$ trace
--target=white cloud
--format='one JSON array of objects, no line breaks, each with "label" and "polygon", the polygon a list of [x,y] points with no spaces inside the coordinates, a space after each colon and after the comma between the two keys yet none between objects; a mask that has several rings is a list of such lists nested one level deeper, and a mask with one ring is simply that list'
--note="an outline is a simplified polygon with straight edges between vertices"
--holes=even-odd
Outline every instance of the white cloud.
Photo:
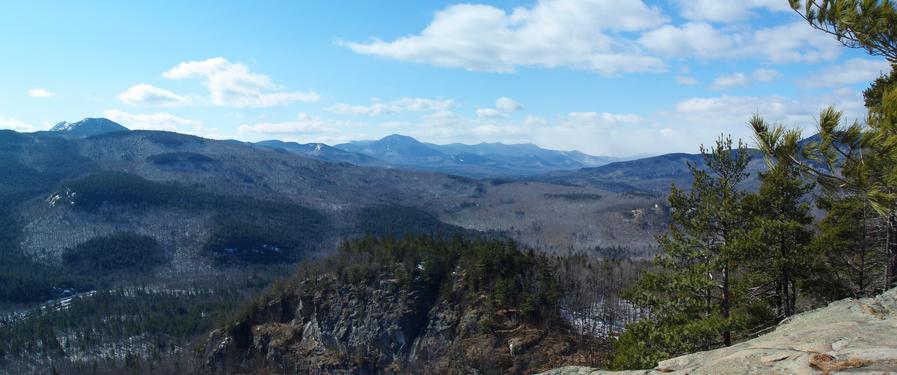
[{"label": "white cloud", "polygon": [[680,75],[675,77],[676,82],[682,85],[691,86],[698,84],[698,82],[695,78],[688,76],[684,76]]},{"label": "white cloud", "polygon": [[597,125],[635,123],[642,121],[641,117],[631,114],[617,114],[605,112],[600,113],[596,112],[572,112],[567,115],[567,117],[570,121],[577,124],[587,124],[592,126]]},{"label": "white cloud", "polygon": [[811,124],[821,108],[834,103],[820,98],[798,100],[777,96],[758,97],[746,96],[722,96],[711,98],[694,98],[681,101],[676,105],[674,117],[679,119],[682,123],[721,129],[736,127],[747,129],[745,125],[752,115],[758,114],[770,121],[790,126]]},{"label": "white cloud", "polygon": [[240,63],[233,63],[222,57],[217,57],[201,61],[194,61],[184,62],[163,73],[164,77],[177,80],[188,79],[201,79],[209,90],[212,104],[239,108],[252,107],[268,107],[284,105],[300,102],[313,102],[319,100],[319,95],[313,91],[301,92],[277,91],[282,89],[272,81],[269,76],[251,72],[247,66]]},{"label": "white cloud", "polygon": [[527,116],[524,120],[524,125],[529,126],[545,126],[549,125],[549,122],[545,119],[540,117],[529,115],[531,116]]},{"label": "white cloud", "polygon": [[770,82],[784,76],[778,70],[769,69],[756,69],[749,76],[741,72],[732,73],[718,76],[711,85],[710,88],[716,90],[722,90],[745,86],[751,83],[751,81],[762,82]]},{"label": "white cloud", "polygon": [[37,131],[36,127],[23,121],[12,118],[0,116],[0,129],[6,129],[13,130],[19,132],[28,132]]},{"label": "white cloud", "polygon": [[443,111],[439,111],[422,116],[422,120],[426,123],[431,124],[437,126],[446,126],[457,123],[461,118],[452,111],[445,110]]},{"label": "white cloud", "polygon": [[524,107],[519,102],[507,97],[499,97],[495,103],[495,108],[478,108],[475,112],[478,118],[490,118],[494,119],[499,118],[505,118],[509,117],[509,114],[523,109]]},{"label": "white cloud", "polygon": [[170,91],[147,84],[143,83],[131,87],[115,97],[128,105],[143,106],[174,107],[190,104],[193,100],[188,96],[184,96],[176,94]]},{"label": "white cloud", "polygon": [[417,98],[402,98],[395,102],[395,105],[404,110],[417,112],[440,111],[446,110],[453,107],[456,103],[452,100]]},{"label": "white cloud", "polygon": [[779,79],[783,77],[782,73],[776,70],[772,69],[756,69],[752,74],[753,80],[760,82],[771,82],[775,80]]},{"label": "white cloud", "polygon": [[482,118],[500,118],[507,117],[507,114],[503,112],[496,109],[490,108],[478,108],[475,112],[477,117]]},{"label": "white cloud", "polygon": [[654,72],[666,69],[662,60],[643,54],[618,36],[621,32],[636,32],[662,25],[667,19],[659,8],[648,6],[640,0],[540,0],[533,6],[515,8],[510,12],[488,5],[476,4],[455,4],[436,13],[431,23],[419,34],[402,37],[390,42],[377,39],[364,43],[347,42],[341,43],[357,53],[475,71],[512,72],[519,67],[533,66],[553,68],[562,67],[591,70],[606,74],[629,72]]},{"label": "white cloud", "polygon": [[[768,97],[726,96],[708,98],[693,98],[681,101],[675,106],[675,112],[691,119],[702,119],[701,123],[714,123],[722,125],[726,123],[746,123],[754,113],[761,113],[781,120],[785,117],[795,114],[795,109],[799,107],[798,103],[791,99],[776,96]],[[809,113],[801,111],[796,111],[800,113]]]},{"label": "white cloud", "polygon": [[29,96],[37,98],[51,98],[55,96],[55,93],[54,93],[42,88],[35,88],[29,90],[28,93]]},{"label": "white cloud", "polygon": [[133,130],[160,130],[196,134],[204,131],[203,124],[201,121],[182,118],[166,112],[162,112],[143,114],[138,114],[130,113],[118,110],[107,110],[102,113],[102,116],[116,122],[120,123]]},{"label": "white cloud", "polygon": [[736,87],[743,86],[747,84],[748,80],[744,73],[739,72],[731,74],[718,76],[711,85],[711,88],[715,90],[721,90]]},{"label": "white cloud", "polygon": [[821,72],[813,74],[801,83],[808,87],[823,87],[849,85],[859,83],[868,83],[879,77],[881,74],[889,72],[891,68],[890,64],[884,60],[858,58],[854,58],[846,61],[843,63],[831,66]]},{"label": "white cloud", "polygon": [[802,130],[804,137],[816,133],[816,121],[821,110],[828,106],[834,105],[837,110],[844,112],[844,119],[848,121],[865,118],[865,110],[861,93],[853,91],[842,91],[829,94],[796,99],[779,96],[726,96],[699,98],[692,98],[680,101],[673,110],[661,112],[659,116],[670,129],[669,145],[657,145],[658,150],[696,150],[695,142],[710,143],[720,134],[730,134],[750,144],[754,136],[747,124],[751,117],[756,114],[771,122]]},{"label": "white cloud", "polygon": [[669,57],[714,59],[755,58],[774,63],[815,62],[833,60],[839,56],[843,48],[833,37],[814,29],[803,21],[796,21],[791,23],[749,31],[738,29],[734,31],[725,31],[705,22],[690,22],[680,26],[668,25],[644,33],[638,40],[639,44],[653,51]]},{"label": "white cloud", "polygon": [[680,9],[683,16],[689,19],[694,20],[721,22],[730,22],[741,21],[757,15],[751,10],[756,9],[763,9],[769,11],[789,11],[791,10],[786,1],[774,0],[745,0],[731,1],[709,0],[677,0],[676,2]]},{"label": "white cloud", "polygon": [[238,132],[243,133],[278,134],[315,134],[338,131],[339,128],[349,124],[348,122],[340,122],[328,120],[313,116],[306,113],[299,113],[294,120],[283,122],[271,122],[242,125],[238,127]]},{"label": "white cloud", "polygon": [[443,111],[453,107],[456,103],[452,100],[442,99],[414,98],[402,98],[400,99],[386,103],[375,100],[371,105],[353,105],[342,103],[335,104],[327,108],[328,111],[339,114],[350,115],[360,115],[377,116],[387,114],[395,114],[403,112],[422,112]]},{"label": "white cloud", "polygon": [[806,62],[811,63],[833,60],[839,56],[844,47],[832,36],[814,29],[803,20],[764,29],[757,30],[752,36],[745,52],[752,54],[760,54],[766,57],[766,60],[776,63]]},{"label": "white cloud", "polygon": [[525,107],[518,102],[510,98],[506,97],[502,97],[496,100],[496,108],[501,111],[507,113],[511,112],[515,112],[523,109]]},{"label": "white cloud", "polygon": [[676,57],[693,57],[706,58],[715,57],[731,51],[736,41],[732,36],[725,35],[708,23],[698,22],[690,22],[681,26],[665,25],[659,28],[645,33],[638,39],[638,43],[651,50],[664,55]]}]

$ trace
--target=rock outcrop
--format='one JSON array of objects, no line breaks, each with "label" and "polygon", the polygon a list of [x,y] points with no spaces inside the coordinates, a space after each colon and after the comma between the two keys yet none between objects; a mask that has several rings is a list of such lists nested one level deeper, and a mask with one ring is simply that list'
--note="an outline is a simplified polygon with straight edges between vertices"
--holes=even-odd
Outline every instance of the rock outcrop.
[{"label": "rock outcrop", "polygon": [[[576,335],[557,314],[545,314],[535,319],[523,309],[494,302],[496,293],[526,293],[532,296],[542,287],[535,280],[542,276],[535,271],[539,266],[519,257],[507,273],[518,275],[521,289],[496,289],[492,286],[474,287],[472,285],[499,285],[498,272],[463,251],[460,259],[447,261],[444,271],[435,272],[440,267],[435,260],[414,261],[414,277],[402,277],[402,263],[387,262],[385,266],[375,266],[376,275],[366,281],[352,276],[359,268],[357,260],[347,262],[345,267],[322,264],[324,271],[302,271],[295,281],[279,287],[260,299],[243,314],[225,327],[212,332],[200,349],[201,373],[218,374],[529,374],[571,363],[588,363],[602,347],[597,339]],[[481,267],[486,267],[485,279],[474,276]],[[341,250],[337,257],[345,260],[349,253]],[[514,251],[505,254],[521,257],[527,256]],[[542,304],[554,304],[544,298]]]},{"label": "rock outcrop", "polygon": [[582,367],[566,367],[548,371],[543,375],[597,375],[614,374],[623,375],[646,374],[820,374],[854,374],[858,373],[887,374],[897,373],[897,289],[892,289],[875,298],[841,300],[819,309],[797,315],[785,321],[774,331],[754,339],[725,348],[691,354],[663,361],[653,370],[611,372]]},{"label": "rock outcrop", "polygon": [[204,373],[227,374],[277,374],[281,373],[342,374],[404,373],[413,374],[468,374],[531,373],[535,370],[550,368],[583,356],[573,335],[560,327],[548,327],[525,323],[516,311],[486,312],[483,305],[466,305],[432,300],[420,291],[410,290],[385,279],[377,289],[352,286],[329,288],[320,286],[337,280],[323,279],[313,287],[309,281],[300,286],[303,290],[268,301],[252,314],[229,330],[217,330],[210,335],[205,351]]}]

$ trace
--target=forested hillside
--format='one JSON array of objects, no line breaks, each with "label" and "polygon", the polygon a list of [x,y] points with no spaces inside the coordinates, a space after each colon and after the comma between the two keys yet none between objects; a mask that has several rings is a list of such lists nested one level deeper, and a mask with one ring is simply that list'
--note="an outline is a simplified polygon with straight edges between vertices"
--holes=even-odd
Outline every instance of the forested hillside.
[{"label": "forested hillside", "polygon": [[[897,53],[894,31],[897,24],[897,8],[889,2],[825,1],[792,1],[791,6],[815,28],[836,35],[842,43],[887,58],[892,65],[891,72],[875,80],[863,94],[868,115],[864,122],[846,122],[842,113],[831,107],[822,110],[818,117],[819,135],[803,140],[800,131],[770,124],[758,114],[749,121],[769,168],[759,175],[759,187],[755,193],[738,188],[753,175],[746,146],[723,137],[703,153],[703,162],[688,165],[692,181],[689,189],[673,188],[669,197],[672,223],[668,232],[658,240],[663,251],[655,262],[658,270],[646,274],[624,297],[649,313],[647,317],[629,326],[614,344],[613,368],[652,368],[661,360],[692,352],[730,346],[773,329],[802,311],[845,297],[870,297],[897,286],[897,124]],[[824,361],[840,363],[838,369],[811,359],[809,364],[825,372],[879,366],[892,370],[894,357],[886,354],[866,360],[833,357],[839,349],[832,349]],[[816,221],[810,213],[812,201],[825,211],[823,219]],[[882,320],[886,313],[876,310]]]}]

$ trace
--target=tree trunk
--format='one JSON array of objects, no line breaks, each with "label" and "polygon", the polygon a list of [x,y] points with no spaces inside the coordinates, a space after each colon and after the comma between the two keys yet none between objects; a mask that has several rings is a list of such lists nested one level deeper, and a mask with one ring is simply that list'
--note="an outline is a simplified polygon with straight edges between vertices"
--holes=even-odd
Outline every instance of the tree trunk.
[{"label": "tree trunk", "polygon": [[784,313],[786,317],[793,315],[795,310],[794,305],[793,286],[793,282],[790,278],[787,268],[783,271],[782,280],[782,284],[784,293],[782,297],[784,304]]},{"label": "tree trunk", "polygon": [[729,324],[730,312],[730,302],[729,279],[729,267],[725,266],[723,270],[723,290],[722,311],[723,317],[726,321],[723,336],[725,346],[732,346],[731,332],[731,328]]},{"label": "tree trunk", "polygon": [[889,289],[897,285],[897,280],[895,280],[895,275],[897,275],[897,209],[888,215],[887,222],[887,267],[885,285],[886,289]]}]

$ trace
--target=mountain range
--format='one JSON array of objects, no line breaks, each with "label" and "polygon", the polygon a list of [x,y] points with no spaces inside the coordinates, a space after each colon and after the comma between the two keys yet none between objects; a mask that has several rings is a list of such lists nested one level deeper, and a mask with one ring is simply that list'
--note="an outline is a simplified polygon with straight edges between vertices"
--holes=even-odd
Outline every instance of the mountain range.
[{"label": "mountain range", "polygon": [[[544,150],[533,145],[432,145],[402,136],[334,146],[273,141],[253,143],[214,140],[164,131],[129,130],[106,119],[87,119],[31,134],[0,129],[0,237],[0,273],[8,282],[0,283],[0,303],[30,306],[27,311],[1,310],[0,321],[19,331],[5,334],[0,323],[0,338],[18,337],[0,348],[19,357],[14,364],[34,373],[58,364],[33,348],[30,324],[44,324],[27,316],[51,304],[60,324],[78,319],[78,335],[102,331],[104,339],[85,346],[63,344],[67,358],[98,358],[98,347],[132,348],[146,357],[148,345],[180,345],[224,316],[208,317],[208,311],[228,312],[244,297],[294,268],[298,261],[331,255],[343,241],[385,235],[395,239],[428,233],[439,238],[465,237],[516,241],[521,247],[552,255],[584,255],[574,260],[609,258],[635,264],[657,254],[655,238],[668,228],[669,213],[664,194],[671,184],[688,184],[687,162],[700,163],[700,155],[674,154],[579,168],[608,161],[578,153]],[[408,304],[389,304],[387,320],[398,319],[403,339],[442,337],[442,328],[426,334],[419,327],[457,325],[455,344],[427,346],[438,351],[475,347],[464,339],[492,339],[503,350],[514,341],[558,343],[545,353],[546,364],[559,353],[565,353],[570,336],[542,336],[545,327],[524,327],[511,336],[480,336],[480,323],[470,325],[464,316],[482,314],[480,308],[432,310],[439,299],[410,299]],[[124,316],[146,315],[145,324],[160,316],[175,316],[160,336],[134,338],[146,329],[133,324],[130,331],[108,331],[105,307],[114,303]],[[409,291],[392,287],[390,275],[376,289],[362,288],[358,298],[319,301],[326,306],[353,306],[381,289],[395,296],[414,296]],[[326,271],[357,281],[368,272],[350,264]],[[443,272],[446,288],[425,288],[421,291],[466,289],[464,278],[453,281],[451,272]],[[502,364],[514,358],[495,357],[486,350],[475,357]],[[267,320],[268,309],[248,316],[247,325]],[[321,326],[312,337],[328,342],[332,329]],[[500,324],[514,330],[520,321],[512,313]],[[298,324],[271,331],[278,334],[301,329]],[[290,300],[286,306],[292,309],[306,302]],[[411,306],[419,312],[402,318]],[[400,359],[404,363],[415,364],[413,356]],[[311,320],[329,321],[327,313]],[[318,358],[325,361],[331,357],[326,350]],[[469,293],[446,293],[450,299]],[[186,322],[193,324],[189,330],[178,330]],[[336,296],[344,287],[328,288]],[[430,269],[427,262],[414,269]]]},{"label": "mountain range", "polygon": [[305,156],[327,161],[344,162],[362,166],[375,166],[444,173],[477,178],[492,177],[514,177],[538,175],[553,171],[574,170],[581,168],[598,166],[623,159],[603,156],[592,156],[576,151],[561,151],[544,149],[532,144],[520,144],[484,143],[469,145],[456,143],[444,145],[421,142],[409,136],[394,134],[378,140],[357,141],[331,146],[318,143],[303,144],[273,140],[258,142],[254,145],[283,150]]},{"label": "mountain range", "polygon": [[[131,131],[106,119],[87,119],[74,123],[64,123],[47,132],[25,133],[8,132],[7,161],[16,163],[15,169],[40,180],[12,206],[26,224],[23,242],[27,254],[56,260],[62,250],[115,228],[128,228],[154,237],[159,216],[141,216],[152,211],[138,210],[119,218],[83,217],[88,212],[63,206],[46,207],[48,200],[64,201],[74,194],[86,199],[86,188],[102,191],[96,204],[103,207],[128,207],[118,189],[156,189],[168,195],[188,197],[203,209],[180,211],[199,230],[193,240],[214,234],[214,223],[207,220],[220,209],[200,202],[219,197],[224,205],[232,196],[264,202],[280,202],[310,209],[326,219],[328,229],[318,231],[314,248],[326,248],[325,243],[372,229],[371,223],[431,221],[433,229],[443,225],[512,237],[525,244],[551,252],[578,252],[609,248],[627,248],[644,255],[653,250],[653,236],[665,228],[664,196],[630,182],[646,173],[638,161],[616,162],[624,187],[612,188],[588,179],[590,169],[574,170],[577,165],[602,163],[608,160],[573,152],[546,150],[530,144],[431,145],[398,134],[379,140],[333,146],[276,141],[253,143],[209,140],[183,134],[155,131]],[[40,163],[43,159],[66,160],[51,177],[42,174],[49,166]],[[175,248],[190,248],[189,237],[165,238]],[[558,173],[527,177],[522,171],[554,171]],[[184,205],[166,198],[154,206]],[[195,256],[187,254],[183,264],[194,264]],[[68,222],[86,223],[73,228]],[[480,173],[489,178],[469,178]],[[169,185],[176,186],[178,191],[169,191]]]}]

